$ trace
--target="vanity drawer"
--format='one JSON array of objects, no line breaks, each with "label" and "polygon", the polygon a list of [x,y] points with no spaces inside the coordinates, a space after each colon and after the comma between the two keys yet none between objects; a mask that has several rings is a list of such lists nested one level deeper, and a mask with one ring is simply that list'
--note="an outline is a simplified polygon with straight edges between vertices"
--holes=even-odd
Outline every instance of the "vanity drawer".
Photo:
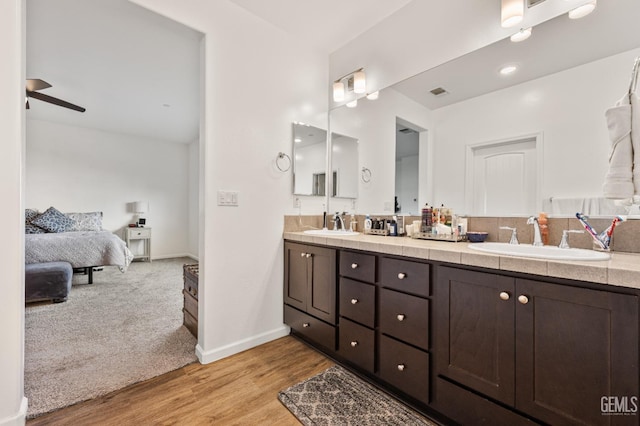
[{"label": "vanity drawer", "polygon": [[151,237],[151,229],[138,228],[134,228],[129,230],[129,238],[132,239],[146,239]]},{"label": "vanity drawer", "polygon": [[340,318],[339,335],[339,348],[338,352],[341,356],[367,371],[374,372],[374,354],[375,334],[374,330],[368,328],[355,323],[344,318]]},{"label": "vanity drawer", "polygon": [[284,322],[292,328],[297,333],[310,340],[331,350],[335,350],[335,343],[336,339],[334,327],[314,317],[293,308],[285,304],[284,318]]},{"label": "vanity drawer", "polygon": [[367,284],[345,278],[340,278],[340,299],[339,309],[340,315],[367,326],[371,328],[375,327],[375,295],[376,287],[371,284]]},{"label": "vanity drawer", "polygon": [[376,256],[367,254],[345,251],[340,251],[340,275],[346,277],[356,279],[362,281],[373,283],[375,282]]},{"label": "vanity drawer", "polygon": [[380,368],[379,375],[381,379],[407,394],[418,400],[427,404],[429,403],[429,354],[425,352],[383,335],[380,335],[380,350],[379,354]]},{"label": "vanity drawer", "polygon": [[388,335],[426,350],[428,349],[429,339],[429,300],[383,288],[380,292],[380,304],[379,323],[381,332]]},{"label": "vanity drawer", "polygon": [[410,293],[427,297],[430,293],[430,265],[412,261],[388,258],[382,258],[380,268],[380,280],[382,286]]}]

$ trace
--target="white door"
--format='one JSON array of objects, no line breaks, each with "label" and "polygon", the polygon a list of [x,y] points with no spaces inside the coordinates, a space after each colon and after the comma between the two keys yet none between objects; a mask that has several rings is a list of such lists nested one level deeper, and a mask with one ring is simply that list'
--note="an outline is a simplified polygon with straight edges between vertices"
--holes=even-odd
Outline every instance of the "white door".
[{"label": "white door", "polygon": [[467,162],[467,176],[472,177],[471,184],[466,186],[472,192],[467,198],[472,200],[472,214],[492,216],[522,214],[522,215],[535,214],[537,209],[537,160],[536,137],[512,141],[479,145],[471,148],[472,160]]}]

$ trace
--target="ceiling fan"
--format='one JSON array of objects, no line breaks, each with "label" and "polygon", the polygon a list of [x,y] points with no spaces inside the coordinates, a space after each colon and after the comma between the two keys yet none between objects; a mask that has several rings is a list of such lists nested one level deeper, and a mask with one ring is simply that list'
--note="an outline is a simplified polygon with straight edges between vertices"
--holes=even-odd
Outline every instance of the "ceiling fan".
[{"label": "ceiling fan", "polygon": [[48,95],[43,94],[37,91],[52,87],[50,84],[43,80],[39,79],[26,79],[26,93],[27,99],[25,108],[30,109],[29,98],[33,98],[56,105],[85,113],[86,109],[77,105],[68,102]]}]

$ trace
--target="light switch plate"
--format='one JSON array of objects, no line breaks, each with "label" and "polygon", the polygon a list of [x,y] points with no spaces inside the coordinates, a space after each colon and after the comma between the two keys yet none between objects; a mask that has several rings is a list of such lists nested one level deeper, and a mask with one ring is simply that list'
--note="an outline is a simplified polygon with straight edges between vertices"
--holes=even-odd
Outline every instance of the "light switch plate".
[{"label": "light switch plate", "polygon": [[232,191],[218,190],[217,194],[218,202],[218,206],[239,206],[239,193],[236,191]]}]

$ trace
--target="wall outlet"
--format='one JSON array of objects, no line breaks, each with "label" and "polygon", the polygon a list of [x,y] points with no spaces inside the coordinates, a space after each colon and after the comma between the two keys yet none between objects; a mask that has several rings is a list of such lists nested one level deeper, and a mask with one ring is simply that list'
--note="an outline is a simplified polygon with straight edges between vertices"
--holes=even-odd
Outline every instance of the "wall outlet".
[{"label": "wall outlet", "polygon": [[301,208],[301,201],[297,196],[293,201],[293,207],[296,208]]}]

